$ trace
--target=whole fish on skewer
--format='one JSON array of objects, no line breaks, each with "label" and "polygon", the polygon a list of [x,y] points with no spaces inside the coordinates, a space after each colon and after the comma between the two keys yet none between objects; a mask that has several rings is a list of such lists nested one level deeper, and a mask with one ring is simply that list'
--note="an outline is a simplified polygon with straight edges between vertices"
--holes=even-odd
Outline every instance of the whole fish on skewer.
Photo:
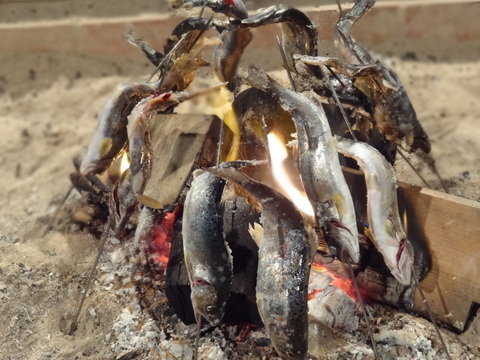
[{"label": "whole fish on skewer", "polygon": [[142,195],[145,186],[150,176],[151,164],[151,149],[148,131],[148,123],[152,116],[160,112],[166,112],[170,111],[179,104],[200,95],[208,93],[218,89],[225,84],[220,84],[193,93],[187,92],[169,92],[161,94],[156,94],[144,99],[136,106],[128,117],[128,138],[130,161],[131,182],[133,190],[141,202],[149,202],[150,200]]},{"label": "whole fish on skewer", "polygon": [[237,183],[243,187],[255,197],[262,207],[261,220],[263,228],[263,236],[259,246],[259,259],[256,292],[258,310],[276,350],[280,355],[282,359],[305,359],[308,346],[308,307],[307,302],[308,284],[312,255],[316,247],[314,234],[306,228],[303,218],[299,211],[285,196],[267,186],[252,179],[242,173],[235,167],[238,162],[224,163],[218,168],[210,168],[206,171]]},{"label": "whole fish on skewer", "polygon": [[282,24],[282,46],[287,57],[287,65],[293,73],[296,71],[293,65],[293,54],[297,54],[313,56],[317,56],[317,32],[315,27],[310,20],[304,13],[297,9],[280,6],[271,6],[243,20],[239,24],[240,27],[252,28],[272,24]]},{"label": "whole fish on skewer", "polygon": [[141,84],[120,85],[115,94],[106,103],[103,110],[96,129],[85,156],[80,166],[80,170],[83,175],[94,174],[99,174],[105,171],[113,162],[120,152],[125,147],[127,140],[127,130],[128,116],[140,100],[153,94],[155,90],[151,85]]},{"label": "whole fish on skewer", "polygon": [[337,152],[336,141],[332,134],[324,111],[320,103],[306,95],[294,92],[284,88],[266,73],[255,69],[250,69],[249,76],[246,81],[252,85],[263,90],[277,99],[283,108],[291,113],[297,132],[299,159],[299,167],[303,184],[308,197],[314,208],[317,221],[332,252],[344,261],[349,257],[354,263],[358,263],[359,255],[358,232],[353,201],[341,169]]},{"label": "whole fish on skewer", "polygon": [[356,142],[346,139],[338,139],[338,151],[346,156],[354,158],[364,172],[367,189],[367,214],[369,226],[367,233],[371,233],[371,239],[383,257],[386,264],[396,279],[403,285],[410,285],[411,283],[414,261],[413,248],[404,231],[398,208],[396,188],[396,179],[393,168],[379,151],[366,143]]},{"label": "whole fish on skewer", "polygon": [[223,317],[231,283],[233,267],[231,254],[223,236],[222,221],[219,215],[219,205],[225,183],[223,179],[202,170],[197,170],[193,174],[194,178],[190,189],[186,197],[183,215],[182,231],[185,261],[191,287],[191,298],[193,306],[195,312],[203,317],[213,326],[218,325]]}]

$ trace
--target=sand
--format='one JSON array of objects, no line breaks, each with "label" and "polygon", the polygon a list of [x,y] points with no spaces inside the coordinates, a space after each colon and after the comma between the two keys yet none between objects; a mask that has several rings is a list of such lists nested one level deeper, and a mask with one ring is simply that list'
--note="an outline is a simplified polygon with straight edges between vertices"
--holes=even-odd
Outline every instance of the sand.
[{"label": "sand", "polygon": [[[0,358],[5,359],[63,359],[86,358],[98,359],[119,358],[121,353],[155,342],[162,342],[162,349],[169,352],[172,359],[186,357],[192,352],[185,339],[193,341],[191,326],[182,328],[183,334],[167,341],[164,333],[139,310],[134,291],[126,291],[117,283],[128,283],[128,269],[122,269],[122,246],[113,237],[108,244],[77,331],[73,337],[60,332],[62,316],[74,311],[97,250],[98,240],[68,222],[41,237],[44,227],[70,186],[68,175],[74,170],[72,159],[84,153],[106,100],[119,84],[141,79],[137,76],[64,77],[60,74],[51,77],[48,85],[37,86],[35,76],[20,83],[10,82],[0,95],[0,235],[0,307],[3,320],[0,325]],[[477,124],[480,111],[480,62],[448,62],[421,61],[393,58],[391,62],[403,81],[423,125],[431,139],[438,169],[452,194],[480,201],[480,129]],[[449,342],[461,358],[478,358],[478,324],[462,337],[449,333]],[[226,358],[233,352],[231,344],[217,344],[202,348],[214,358]],[[419,185],[423,183],[399,159],[396,167],[399,180]],[[414,161],[433,189],[441,189],[438,180],[422,163]],[[406,358],[439,358],[437,352],[425,352],[424,357],[405,354]],[[24,73],[30,64],[22,64]],[[123,334],[130,334],[131,338],[122,338]],[[125,329],[136,324],[134,329]]]}]

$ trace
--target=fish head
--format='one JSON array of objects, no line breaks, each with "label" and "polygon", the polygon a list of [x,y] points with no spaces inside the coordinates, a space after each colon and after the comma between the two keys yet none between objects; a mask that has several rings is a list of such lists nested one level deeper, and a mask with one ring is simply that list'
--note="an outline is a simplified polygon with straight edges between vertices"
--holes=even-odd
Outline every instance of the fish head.
[{"label": "fish head", "polygon": [[396,266],[391,268],[391,271],[395,278],[403,285],[407,286],[411,284],[414,261],[414,255],[413,248],[410,242],[407,238],[402,238],[399,243],[398,249],[396,255]]},{"label": "fish head", "polygon": [[412,275],[414,263],[414,255],[413,248],[410,242],[406,237],[401,226],[397,224],[397,229],[391,220],[387,219],[384,224],[384,227],[375,233],[372,233],[370,237],[379,251],[382,255],[387,266],[392,274],[400,284],[407,286],[411,284]]},{"label": "fish head", "polygon": [[358,263],[360,259],[358,238],[355,237],[349,229],[337,221],[332,220],[327,223],[323,232],[324,234],[325,240],[328,244],[329,248],[333,255],[337,256],[341,261],[346,262],[349,257],[350,261],[356,264]]},{"label": "fish head", "polygon": [[199,313],[213,326],[219,325],[224,315],[225,307],[227,298],[222,296],[212,284],[204,280],[195,280],[192,284],[191,299],[195,312]]}]

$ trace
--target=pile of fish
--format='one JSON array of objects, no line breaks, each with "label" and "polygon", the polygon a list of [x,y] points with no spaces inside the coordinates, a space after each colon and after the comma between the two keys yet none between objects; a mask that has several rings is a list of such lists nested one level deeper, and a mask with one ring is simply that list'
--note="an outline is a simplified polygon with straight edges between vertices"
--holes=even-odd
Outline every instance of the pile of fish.
[{"label": "pile of fish", "polygon": [[[259,242],[259,259],[256,295],[258,310],[275,349],[283,359],[305,359],[308,351],[308,321],[307,288],[311,265],[318,243],[314,228],[320,230],[332,253],[342,261],[356,264],[360,261],[359,230],[369,237],[383,257],[388,268],[401,285],[411,285],[414,262],[412,247],[404,232],[398,211],[395,174],[392,167],[398,145],[408,151],[430,152],[430,144],[400,81],[393,71],[372,58],[368,51],[349,34],[357,20],[375,4],[374,0],[358,0],[350,10],[341,13],[335,28],[335,44],[344,57],[340,59],[318,57],[316,29],[306,15],[297,9],[274,5],[249,16],[241,0],[189,0],[184,5],[210,8],[217,16],[209,18],[197,16],[182,21],[174,30],[162,54],[131,33],[127,39],[141,49],[157,69],[150,82],[122,85],[106,105],[80,169],[81,176],[97,175],[106,171],[118,162],[123,153],[128,153],[130,168],[119,176],[111,195],[111,227],[119,233],[133,211],[140,206],[149,206],[152,202],[143,192],[150,176],[152,161],[148,122],[155,115],[172,113],[179,104],[207,94],[215,96],[220,87],[229,92],[230,112],[224,113],[224,122],[234,134],[236,147],[228,154],[218,154],[221,162],[194,172],[190,188],[183,205],[183,237],[185,260],[192,290],[191,297],[198,322],[204,317],[213,327],[220,323],[224,314],[232,276],[232,256],[223,234],[219,208],[226,182],[235,183],[251,195],[261,209],[262,238]],[[302,213],[287,196],[246,173],[245,169],[255,167],[253,160],[269,160],[267,133],[276,132],[286,141],[291,140],[289,129],[297,133],[294,143],[296,162],[303,186],[314,211],[313,219]],[[251,67],[246,74],[239,75],[238,64],[252,37],[251,28],[280,23],[282,31],[280,47],[292,88],[287,89],[263,70]],[[339,154],[355,159],[365,176],[368,196],[367,224],[359,228],[351,193],[343,175]],[[201,69],[212,65],[218,84],[198,91],[186,91]],[[219,33],[213,49],[213,59],[207,61],[203,56],[207,41],[206,34],[211,28]],[[258,152],[248,150],[253,143]]]}]

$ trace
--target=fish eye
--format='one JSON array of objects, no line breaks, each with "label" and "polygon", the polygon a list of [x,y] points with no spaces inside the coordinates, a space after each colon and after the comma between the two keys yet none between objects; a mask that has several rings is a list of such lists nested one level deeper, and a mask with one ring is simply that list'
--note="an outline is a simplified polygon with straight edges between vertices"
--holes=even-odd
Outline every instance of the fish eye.
[{"label": "fish eye", "polygon": [[207,313],[207,314],[211,315],[215,313],[217,310],[217,306],[215,305],[207,305],[205,309]]}]

